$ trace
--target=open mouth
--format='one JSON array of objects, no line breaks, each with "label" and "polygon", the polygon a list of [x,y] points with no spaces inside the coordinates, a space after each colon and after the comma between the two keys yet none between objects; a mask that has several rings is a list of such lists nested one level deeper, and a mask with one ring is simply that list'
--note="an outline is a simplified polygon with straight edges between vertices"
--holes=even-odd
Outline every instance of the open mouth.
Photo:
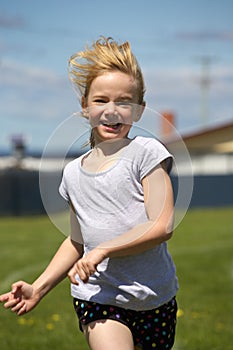
[{"label": "open mouth", "polygon": [[113,124],[109,123],[103,123],[102,125],[106,128],[108,129],[117,130],[122,126],[122,123],[111,123]]}]

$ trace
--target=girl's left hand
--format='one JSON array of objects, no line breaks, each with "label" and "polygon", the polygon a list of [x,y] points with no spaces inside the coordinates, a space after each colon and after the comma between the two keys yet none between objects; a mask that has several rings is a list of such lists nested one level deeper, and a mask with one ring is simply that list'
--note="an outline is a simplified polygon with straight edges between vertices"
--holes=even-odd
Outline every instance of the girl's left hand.
[{"label": "girl's left hand", "polygon": [[107,258],[105,250],[100,248],[95,248],[86,255],[80,259],[73,265],[72,269],[68,272],[68,276],[70,280],[72,283],[77,285],[79,284],[76,279],[74,275],[78,274],[80,279],[85,283],[87,283],[89,278],[93,273],[97,271],[97,267],[99,263],[100,263],[106,258]]}]

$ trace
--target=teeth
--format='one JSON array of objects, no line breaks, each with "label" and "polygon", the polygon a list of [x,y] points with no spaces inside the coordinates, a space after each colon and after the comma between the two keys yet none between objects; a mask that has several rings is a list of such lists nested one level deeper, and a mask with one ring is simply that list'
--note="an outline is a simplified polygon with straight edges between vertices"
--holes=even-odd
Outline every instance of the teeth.
[{"label": "teeth", "polygon": [[121,124],[120,123],[110,124],[104,123],[102,124],[108,127],[114,127],[112,128],[117,127]]}]

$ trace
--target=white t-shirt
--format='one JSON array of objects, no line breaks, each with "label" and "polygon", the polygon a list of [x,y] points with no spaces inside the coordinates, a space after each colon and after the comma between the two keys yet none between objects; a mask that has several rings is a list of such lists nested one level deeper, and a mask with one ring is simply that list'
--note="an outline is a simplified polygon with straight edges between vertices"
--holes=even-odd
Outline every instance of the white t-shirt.
[{"label": "white t-shirt", "polygon": [[[84,246],[84,255],[99,244],[112,239],[128,231],[137,225],[148,221],[144,203],[144,196],[142,184],[142,179],[161,162],[166,160],[169,170],[172,162],[172,156],[160,142],[152,138],[136,137],[127,145],[119,158],[111,167],[104,171],[95,173],[86,171],[82,166],[83,155],[67,164],[64,170],[62,181],[59,190],[61,195],[74,206],[77,217],[80,224],[82,235],[82,242]],[[171,299],[177,293],[178,285],[174,263],[167,249],[167,244],[164,242],[143,253],[130,256],[106,259],[98,266],[98,271],[90,277],[88,283],[84,283],[77,277],[79,285],[72,285],[71,290],[73,296],[80,299],[87,300],[104,304],[115,305],[128,309],[137,310],[147,310],[158,307]]]}]

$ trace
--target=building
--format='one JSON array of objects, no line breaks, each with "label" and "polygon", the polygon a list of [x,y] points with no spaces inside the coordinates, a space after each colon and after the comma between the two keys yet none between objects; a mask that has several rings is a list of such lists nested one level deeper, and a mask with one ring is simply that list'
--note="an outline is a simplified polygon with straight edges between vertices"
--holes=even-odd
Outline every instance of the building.
[{"label": "building", "polygon": [[[222,206],[233,205],[233,120],[226,123],[202,129],[188,134],[183,134],[181,138],[174,134],[173,129],[171,124],[170,132],[166,127],[167,132],[163,137],[163,141],[171,152],[174,154],[178,164],[179,172],[177,175],[186,177],[191,176],[190,164],[194,180],[194,184],[192,198],[190,205],[191,207],[214,206]],[[187,156],[183,156],[185,146],[190,157],[190,163]],[[171,116],[167,117],[165,113],[165,118],[171,121],[175,120]]]}]

